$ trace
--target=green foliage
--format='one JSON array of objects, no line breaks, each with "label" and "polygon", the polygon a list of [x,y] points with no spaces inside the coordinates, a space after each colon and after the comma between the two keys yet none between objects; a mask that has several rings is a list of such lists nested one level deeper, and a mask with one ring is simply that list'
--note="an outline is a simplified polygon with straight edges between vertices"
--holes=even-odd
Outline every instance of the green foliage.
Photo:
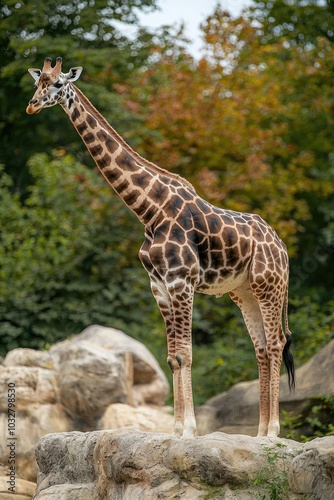
[{"label": "green foliage", "polygon": [[292,411],[281,410],[281,417],[280,422],[282,434],[285,438],[290,439],[299,440],[299,428],[302,424],[302,420],[303,416],[302,414],[294,415]]},{"label": "green foliage", "polygon": [[297,367],[305,362],[334,338],[334,304],[333,300],[322,300],[322,296],[317,289],[312,289],[304,289],[304,293],[301,295],[294,294],[290,299],[290,307],[289,320],[291,329],[293,336],[293,350],[296,360]]},{"label": "green foliage", "polygon": [[261,500],[285,500],[289,491],[288,476],[288,470],[289,464],[288,455],[285,444],[279,443],[273,446],[262,445],[263,451],[262,456],[266,461],[266,465],[262,466],[257,473],[253,482],[257,486],[261,486],[264,491],[265,492],[258,495]]},{"label": "green foliage", "polygon": [[222,488],[221,487],[217,487],[206,485],[202,485],[202,488],[207,492],[202,495],[201,498],[201,500],[214,500],[221,497],[222,492]]},{"label": "green foliage", "polygon": [[[308,179],[312,179],[312,187],[308,193],[306,189],[297,196],[304,200],[311,214],[303,223],[298,237],[299,243],[299,250],[296,261],[291,264],[292,275],[296,266],[295,279],[299,281],[301,288],[317,285],[322,282],[332,296],[333,282],[330,269],[334,250],[334,230],[333,195],[332,188],[334,184],[333,155],[333,109],[329,104],[332,91],[330,83],[333,78],[333,43],[334,13],[332,1],[308,0],[255,0],[251,12],[251,18],[258,23],[257,35],[267,55],[278,49],[276,60],[276,67],[284,67],[285,75],[281,77],[278,91],[282,93],[282,100],[290,111],[286,114],[284,122],[287,126],[287,131],[284,136],[288,148],[293,148],[295,156],[301,152],[312,158],[312,167],[305,174],[304,188]],[[270,70],[273,79],[275,74]],[[287,75],[291,68],[291,76]],[[313,191],[315,187],[318,194]]]},{"label": "green foliage", "polygon": [[322,36],[334,42],[334,14],[332,0],[296,0],[292,1],[288,0],[253,0],[254,6],[250,9],[253,13],[254,18],[261,24],[261,31],[263,43],[273,43],[282,38],[286,38],[292,43],[304,47],[308,47],[316,42],[317,37]]},{"label": "green foliage", "polygon": [[0,299],[2,352],[17,346],[39,347],[79,331],[88,324],[97,323],[122,328],[134,334],[147,322],[154,304],[149,290],[147,277],[136,256],[140,243],[140,237],[137,220],[126,213],[126,208],[114,195],[99,175],[86,169],[70,156],[58,153],[52,160],[45,154],[36,155],[29,163],[30,173],[34,181],[24,202],[10,192],[11,182],[7,174],[2,175],[0,215],[1,234],[0,275]]},{"label": "green foliage", "polygon": [[302,436],[303,440],[309,440],[315,437],[334,436],[334,426],[333,422],[334,406],[334,394],[329,394],[331,395],[314,398],[315,405],[313,405],[309,415],[308,415],[306,419],[306,423],[311,427],[311,431],[308,434],[308,436]]},{"label": "green foliage", "polygon": [[284,433],[285,437],[294,439],[299,441],[306,442],[317,437],[332,436],[334,435],[333,415],[334,413],[334,395],[332,394],[312,398],[308,407],[303,410],[302,414],[294,415],[290,412],[284,411],[282,412],[283,418],[281,421],[282,429]]}]

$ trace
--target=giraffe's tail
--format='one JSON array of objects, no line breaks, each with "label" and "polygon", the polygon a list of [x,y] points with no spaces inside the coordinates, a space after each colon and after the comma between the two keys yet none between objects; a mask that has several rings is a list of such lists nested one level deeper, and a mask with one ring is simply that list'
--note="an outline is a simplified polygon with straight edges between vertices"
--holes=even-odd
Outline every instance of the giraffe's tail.
[{"label": "giraffe's tail", "polygon": [[283,360],[285,364],[287,372],[288,377],[288,381],[290,392],[293,392],[295,389],[295,374],[294,359],[292,353],[291,354],[290,349],[292,342],[292,335],[289,329],[288,320],[288,285],[286,288],[284,303],[285,332],[286,342],[283,351]]}]

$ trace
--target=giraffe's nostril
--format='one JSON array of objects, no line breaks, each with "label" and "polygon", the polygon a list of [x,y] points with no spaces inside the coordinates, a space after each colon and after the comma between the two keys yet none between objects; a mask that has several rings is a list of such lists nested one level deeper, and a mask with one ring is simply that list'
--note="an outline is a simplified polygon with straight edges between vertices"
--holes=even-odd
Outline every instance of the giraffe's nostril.
[{"label": "giraffe's nostril", "polygon": [[33,99],[29,101],[29,104],[33,105],[33,104],[37,103],[37,99]]}]

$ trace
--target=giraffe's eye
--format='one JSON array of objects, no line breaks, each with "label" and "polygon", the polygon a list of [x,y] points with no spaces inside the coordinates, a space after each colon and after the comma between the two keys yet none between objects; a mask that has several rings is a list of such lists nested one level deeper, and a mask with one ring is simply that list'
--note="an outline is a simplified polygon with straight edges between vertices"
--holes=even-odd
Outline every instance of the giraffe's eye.
[{"label": "giraffe's eye", "polygon": [[58,81],[59,82],[55,82],[54,84],[54,88],[55,86],[58,90],[59,89],[61,88],[63,84],[62,83]]}]

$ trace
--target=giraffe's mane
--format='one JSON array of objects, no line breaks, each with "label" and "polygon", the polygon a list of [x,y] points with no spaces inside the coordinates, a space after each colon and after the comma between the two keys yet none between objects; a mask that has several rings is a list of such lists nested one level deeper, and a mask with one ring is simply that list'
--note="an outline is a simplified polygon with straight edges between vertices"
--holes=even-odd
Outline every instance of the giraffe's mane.
[{"label": "giraffe's mane", "polygon": [[149,161],[144,158],[138,153],[131,148],[126,142],[115,130],[95,107],[79,88],[73,84],[71,84],[75,90],[80,99],[84,103],[86,108],[94,115],[103,126],[104,128],[124,149],[126,151],[139,161],[142,165],[148,167],[152,171],[156,173],[161,174],[169,178],[176,180],[192,190],[195,191],[195,189],[191,183],[181,176],[177,174],[164,169]]}]

